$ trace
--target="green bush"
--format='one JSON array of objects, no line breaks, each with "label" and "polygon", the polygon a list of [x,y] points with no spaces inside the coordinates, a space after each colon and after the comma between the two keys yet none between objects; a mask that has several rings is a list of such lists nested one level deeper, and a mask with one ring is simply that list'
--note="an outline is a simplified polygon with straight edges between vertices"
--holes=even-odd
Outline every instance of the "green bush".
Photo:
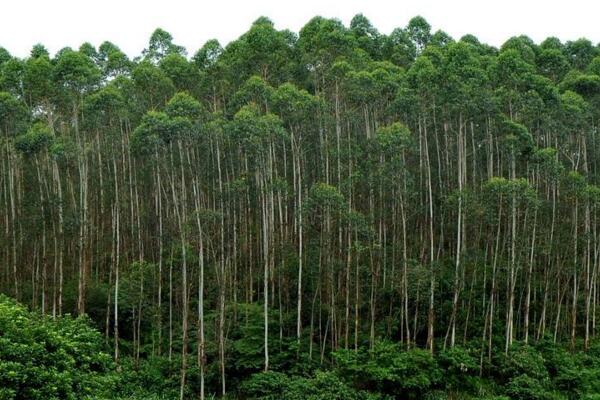
[{"label": "green bush", "polygon": [[334,354],[341,375],[352,382],[357,387],[374,392],[404,398],[419,398],[440,383],[442,378],[442,373],[435,360],[429,352],[421,349],[412,349],[408,351],[403,350],[398,344],[387,342],[381,342],[374,345],[373,350],[362,350],[358,352],[348,351],[339,351]]},{"label": "green bush", "polygon": [[588,394],[581,397],[581,400],[600,400],[600,394]]},{"label": "green bush", "polygon": [[114,388],[114,377],[111,373],[111,358],[102,351],[102,336],[88,325],[88,321],[82,317],[76,319],[66,316],[54,320],[32,313],[8,298],[0,295],[0,400],[53,400],[102,398]]},{"label": "green bush", "polygon": [[578,399],[587,394],[591,394],[600,393],[600,366],[598,363],[598,358],[593,347],[587,353],[581,352],[573,352],[568,350],[564,347],[552,342],[545,342],[537,346],[544,358],[546,367],[549,372],[553,387],[572,399]]},{"label": "green bush", "polygon": [[549,380],[549,374],[546,368],[544,358],[534,347],[522,344],[516,344],[511,347],[507,355],[499,355],[497,363],[499,368],[500,380],[506,382],[524,375],[541,382]]},{"label": "green bush", "polygon": [[291,377],[279,372],[270,371],[253,375],[241,385],[240,397],[244,399],[271,400],[384,400],[381,396],[354,389],[341,380],[334,372],[317,372],[313,378]]},{"label": "green bush", "polygon": [[249,399],[271,399],[281,398],[290,386],[290,378],[285,374],[273,371],[269,371],[252,375],[249,379],[243,382],[241,386],[241,397]]},{"label": "green bush", "polygon": [[479,368],[478,361],[470,350],[459,347],[455,347],[443,351],[437,356],[437,360],[440,367],[444,372],[444,383],[446,388],[454,390],[472,391],[476,390],[479,382]]},{"label": "green bush", "polygon": [[166,357],[151,357],[141,362],[136,368],[133,359],[129,358],[123,358],[120,362],[121,368],[116,393],[125,398],[128,396],[137,397],[154,395],[158,398],[163,398],[168,399],[177,398],[179,394],[179,378],[181,357],[174,357],[171,361]]},{"label": "green bush", "polygon": [[527,375],[521,375],[510,380],[506,387],[506,391],[511,399],[520,400],[549,400],[553,398],[540,381]]}]

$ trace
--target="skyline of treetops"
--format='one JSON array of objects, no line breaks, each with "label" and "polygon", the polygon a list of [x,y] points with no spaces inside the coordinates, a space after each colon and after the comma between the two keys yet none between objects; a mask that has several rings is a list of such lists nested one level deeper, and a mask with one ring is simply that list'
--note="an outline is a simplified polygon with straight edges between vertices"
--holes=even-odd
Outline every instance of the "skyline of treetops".
[{"label": "skyline of treetops", "polygon": [[[593,347],[598,333],[600,250],[600,134],[600,47],[586,39],[564,42],[552,37],[536,44],[526,36],[510,37],[499,49],[480,42],[474,34],[455,39],[418,17],[385,36],[360,13],[346,26],[336,19],[312,18],[298,33],[276,29],[267,17],[258,18],[244,34],[224,47],[212,39],[191,55],[164,30],[156,29],[141,54],[132,60],[111,42],[61,49],[52,57],[42,43],[34,46],[28,58],[17,58],[0,49],[0,292],[48,317],[88,314],[90,324],[102,333],[115,365],[142,365],[156,359],[169,360],[180,398],[252,394],[252,378],[262,370],[308,377],[316,369],[367,365],[361,354],[374,354],[387,345],[431,360],[456,348],[470,349],[474,377],[496,377],[497,358],[525,345],[552,343],[582,353]],[[335,383],[403,399],[425,393],[360,382],[356,368],[354,378]]]}]

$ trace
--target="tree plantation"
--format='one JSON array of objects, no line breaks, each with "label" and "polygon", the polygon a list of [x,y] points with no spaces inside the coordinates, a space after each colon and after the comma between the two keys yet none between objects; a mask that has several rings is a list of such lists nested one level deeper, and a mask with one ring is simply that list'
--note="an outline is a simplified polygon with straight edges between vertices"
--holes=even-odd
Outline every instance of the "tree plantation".
[{"label": "tree plantation", "polygon": [[538,44],[525,36],[510,38],[498,49],[468,35],[456,40],[418,17],[387,35],[379,33],[363,15],[356,15],[347,27],[337,20],[314,17],[298,33],[277,30],[268,18],[260,18],[238,39],[223,47],[213,39],[191,55],[164,30],[156,29],[140,56],[130,60],[113,42],[62,49],[53,56],[40,43],[22,60],[0,48],[0,289],[7,297],[0,298],[0,399],[395,399],[600,399],[600,373],[600,47],[585,39],[563,42],[551,37]]}]

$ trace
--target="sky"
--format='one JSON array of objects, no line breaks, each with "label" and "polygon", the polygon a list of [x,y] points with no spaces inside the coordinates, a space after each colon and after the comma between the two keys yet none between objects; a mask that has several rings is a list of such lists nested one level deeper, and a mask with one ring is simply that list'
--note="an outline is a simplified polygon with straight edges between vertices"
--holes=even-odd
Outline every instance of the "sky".
[{"label": "sky", "polygon": [[537,42],[554,35],[564,41],[585,37],[596,43],[600,42],[600,30],[598,19],[600,4],[597,0],[410,0],[297,0],[293,1],[273,0],[234,1],[230,0],[93,0],[5,0],[0,3],[0,45],[16,56],[25,57],[35,43],[43,43],[53,53],[65,46],[76,48],[86,40],[96,46],[106,40],[113,42],[131,57],[138,55],[146,47],[150,34],[159,26],[173,35],[175,43],[183,45],[191,55],[208,40],[216,38],[224,45],[244,33],[259,16],[266,16],[274,22],[277,29],[289,29],[296,32],[315,15],[337,18],[347,25],[355,14],[363,13],[380,32],[387,34],[397,27],[404,27],[413,16],[421,15],[431,24],[433,31],[441,29],[457,39],[468,33],[472,33],[485,43],[498,46],[511,36],[525,34]]}]

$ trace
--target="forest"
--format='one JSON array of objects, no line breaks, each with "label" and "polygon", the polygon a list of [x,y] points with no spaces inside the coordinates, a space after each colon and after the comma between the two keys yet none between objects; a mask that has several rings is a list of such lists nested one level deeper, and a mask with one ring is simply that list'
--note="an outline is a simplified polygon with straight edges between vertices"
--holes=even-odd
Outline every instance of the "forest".
[{"label": "forest", "polygon": [[211,39],[190,55],[166,30],[155,29],[141,54],[132,59],[111,42],[62,49],[52,56],[42,43],[32,47],[29,57],[19,58],[0,47],[0,294],[0,399],[281,399],[286,400],[499,399],[600,399],[600,133],[600,47],[585,39],[564,42],[552,36],[538,44],[526,36],[511,37],[499,49],[481,42],[473,34],[454,39],[419,16],[388,34],[381,33],[360,13],[346,26],[340,20],[314,17],[298,33],[277,29],[269,18],[259,17],[243,35],[225,46]]}]

